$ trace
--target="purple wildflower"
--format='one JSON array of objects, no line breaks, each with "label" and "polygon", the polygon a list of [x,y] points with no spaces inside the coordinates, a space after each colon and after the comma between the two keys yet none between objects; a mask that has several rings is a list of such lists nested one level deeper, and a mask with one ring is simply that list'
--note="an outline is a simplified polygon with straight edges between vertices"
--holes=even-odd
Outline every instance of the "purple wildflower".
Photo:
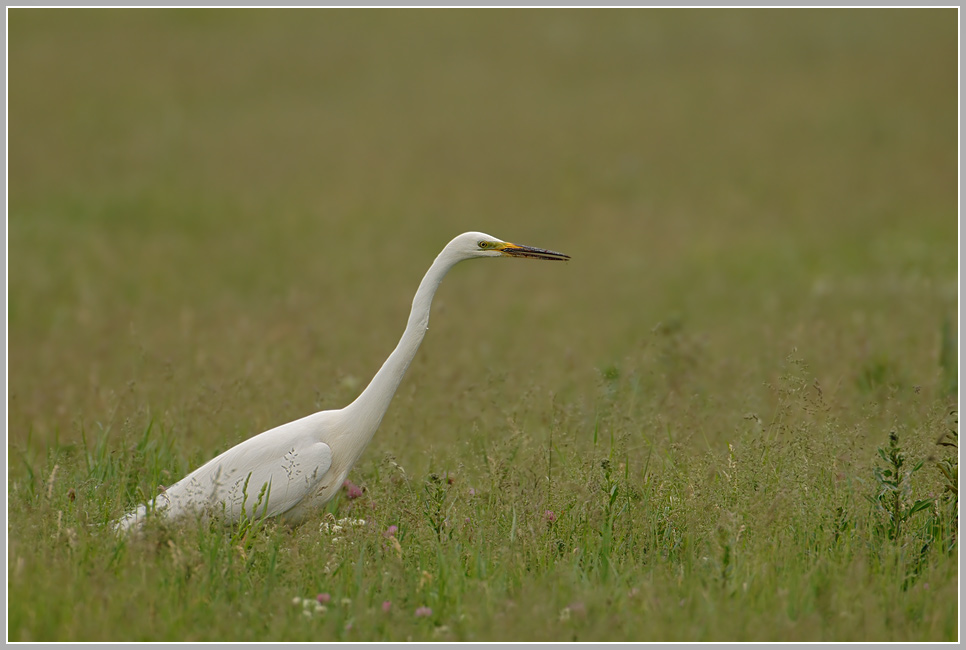
[{"label": "purple wildflower", "polygon": [[432,615],[432,611],[430,607],[422,606],[417,608],[415,612],[415,617],[427,617]]},{"label": "purple wildflower", "polygon": [[317,602],[321,604],[325,604],[331,601],[331,597],[329,593],[323,592],[324,593],[319,593],[316,597]]},{"label": "purple wildflower", "polygon": [[382,608],[383,612],[387,613],[390,611],[391,607],[392,606],[391,601],[387,600],[382,603]]},{"label": "purple wildflower", "polygon": [[398,527],[395,525],[390,525],[383,535],[385,537],[393,537],[398,531]]},{"label": "purple wildflower", "polygon": [[343,484],[343,487],[346,489],[348,498],[353,499],[363,496],[363,489],[351,482],[350,480],[346,479]]},{"label": "purple wildflower", "polygon": [[544,518],[550,523],[551,523],[555,522],[557,518],[554,512],[550,510],[546,510],[544,514]]}]

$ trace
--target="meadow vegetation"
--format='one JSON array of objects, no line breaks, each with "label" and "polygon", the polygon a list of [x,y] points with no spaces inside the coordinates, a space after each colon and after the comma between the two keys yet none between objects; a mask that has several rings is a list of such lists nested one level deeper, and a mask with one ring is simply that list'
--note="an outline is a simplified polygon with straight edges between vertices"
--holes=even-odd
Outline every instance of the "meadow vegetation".
[{"label": "meadow vegetation", "polygon": [[[958,639],[957,10],[628,11],[8,10],[8,141],[7,634],[10,641],[444,641],[953,641]],[[139,538],[116,538],[106,525],[147,496],[246,437],[320,409],[339,408],[354,399],[397,342],[420,276],[449,238],[467,229],[569,253],[569,264],[474,261],[453,269],[438,293],[427,338],[345,492],[301,527],[251,520],[236,527],[153,521]]]}]

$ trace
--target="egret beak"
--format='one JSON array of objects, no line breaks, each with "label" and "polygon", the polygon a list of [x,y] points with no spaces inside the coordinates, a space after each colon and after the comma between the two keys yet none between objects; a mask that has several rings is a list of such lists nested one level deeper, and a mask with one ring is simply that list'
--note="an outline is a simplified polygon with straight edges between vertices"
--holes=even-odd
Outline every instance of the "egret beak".
[{"label": "egret beak", "polygon": [[570,259],[570,256],[560,253],[544,249],[537,248],[510,243],[506,243],[503,247],[499,249],[505,256],[537,259],[565,261]]}]

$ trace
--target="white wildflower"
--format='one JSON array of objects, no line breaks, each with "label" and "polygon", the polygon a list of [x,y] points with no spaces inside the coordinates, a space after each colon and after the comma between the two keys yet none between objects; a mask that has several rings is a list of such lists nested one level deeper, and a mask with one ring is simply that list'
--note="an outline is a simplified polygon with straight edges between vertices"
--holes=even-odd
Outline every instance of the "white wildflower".
[{"label": "white wildflower", "polygon": [[446,634],[450,631],[447,625],[441,625],[443,626],[436,627],[433,632],[433,636],[441,636]]}]

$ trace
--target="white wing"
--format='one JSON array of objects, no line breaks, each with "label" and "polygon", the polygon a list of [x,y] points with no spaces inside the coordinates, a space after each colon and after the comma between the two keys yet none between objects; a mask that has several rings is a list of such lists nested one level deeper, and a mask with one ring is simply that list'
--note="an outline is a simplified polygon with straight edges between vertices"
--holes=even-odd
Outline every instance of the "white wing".
[{"label": "white wing", "polygon": [[[222,519],[227,523],[234,523],[243,517],[272,517],[285,513],[316,492],[332,464],[332,453],[329,445],[319,440],[331,422],[330,412],[320,412],[254,436],[209,461],[167,489],[152,501],[152,507],[159,513],[171,518],[193,514],[204,514]],[[149,509],[143,505],[116,522],[115,529],[124,530],[140,524]]]},{"label": "white wing", "polygon": [[330,447],[321,441],[300,446],[273,446],[267,449],[242,444],[217,457],[168,489],[165,494],[174,515],[201,509],[232,523],[243,517],[271,517],[282,514],[313,493],[333,462]]}]

